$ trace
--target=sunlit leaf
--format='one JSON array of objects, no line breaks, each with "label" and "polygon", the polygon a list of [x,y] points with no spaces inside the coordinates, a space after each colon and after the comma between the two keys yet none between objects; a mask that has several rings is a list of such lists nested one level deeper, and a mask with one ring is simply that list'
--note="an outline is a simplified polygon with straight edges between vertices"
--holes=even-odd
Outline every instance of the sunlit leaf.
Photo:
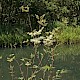
[{"label": "sunlit leaf", "polygon": [[30,66],[32,64],[30,62],[26,62],[25,64],[26,66]]},{"label": "sunlit leaf", "polygon": [[31,32],[26,33],[28,34],[32,37],[36,36],[41,34],[41,33],[44,28],[43,26],[39,31],[34,30]]},{"label": "sunlit leaf", "polygon": [[62,69],[60,73],[63,74],[70,72],[68,71],[70,70]]},{"label": "sunlit leaf", "polygon": [[14,54],[10,54],[8,58],[7,56],[7,61],[10,62],[11,62],[15,59],[15,55]]},{"label": "sunlit leaf", "polygon": [[47,71],[50,71],[52,68],[53,67],[46,65],[41,68],[45,71],[49,70]]},{"label": "sunlit leaf", "polygon": [[39,21],[39,16],[35,14],[36,17]]},{"label": "sunlit leaf", "polygon": [[36,43],[34,44],[39,44],[41,41],[37,38],[33,38],[35,39],[31,39],[30,41]]},{"label": "sunlit leaf", "polygon": [[21,12],[29,12],[29,9],[28,4],[26,7],[22,6],[19,8],[23,11]]},{"label": "sunlit leaf", "polygon": [[38,66],[37,65],[33,65],[33,68],[38,68]]},{"label": "sunlit leaf", "polygon": [[10,54],[9,57],[14,56],[14,54]]},{"label": "sunlit leaf", "polygon": [[23,43],[28,43],[29,42],[28,38],[25,42],[24,40]]},{"label": "sunlit leaf", "polygon": [[45,15],[44,13],[41,17],[40,15],[40,20],[44,20],[42,19],[46,16]]},{"label": "sunlit leaf", "polygon": [[29,9],[28,4],[25,8],[24,6],[24,11],[27,12],[29,12]]},{"label": "sunlit leaf", "polygon": [[44,23],[43,26],[47,26],[48,24],[49,23]]},{"label": "sunlit leaf", "polygon": [[42,25],[42,22],[40,21],[36,21],[41,25]]},{"label": "sunlit leaf", "polygon": [[17,78],[20,80],[24,80],[24,78],[22,77]]},{"label": "sunlit leaf", "polygon": [[2,59],[2,56],[0,56],[0,59]]},{"label": "sunlit leaf", "polygon": [[26,60],[24,58],[20,59],[20,60],[24,62]]}]

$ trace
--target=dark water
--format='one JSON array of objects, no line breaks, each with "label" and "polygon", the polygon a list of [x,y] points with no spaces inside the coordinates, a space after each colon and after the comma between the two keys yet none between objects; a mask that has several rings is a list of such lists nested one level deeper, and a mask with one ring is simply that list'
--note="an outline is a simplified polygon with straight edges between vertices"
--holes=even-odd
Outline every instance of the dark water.
[{"label": "dark water", "polygon": [[56,49],[55,54],[56,54],[55,59],[55,65],[57,68],[58,69],[67,69],[71,71],[67,74],[65,75],[64,75],[62,80],[80,80],[80,45],[79,44],[77,45],[72,45],[60,46]]},{"label": "dark water", "polygon": [[[60,70],[64,69],[69,70],[69,72],[64,74],[61,74],[61,79],[55,79],[58,80],[80,80],[80,46],[78,45],[62,45],[58,47],[55,51],[55,58],[54,65],[56,68],[56,70]],[[16,77],[17,75],[17,77],[21,76],[19,70],[19,68],[17,66],[18,66],[17,64],[13,62],[14,65],[17,65],[15,66],[14,67],[15,71],[14,72],[16,76],[14,76],[16,78],[12,79],[10,73],[9,73],[10,71],[9,66],[10,68],[8,61],[7,63],[7,58],[9,55],[10,54],[16,54],[14,55],[18,58],[16,59],[19,59],[23,57],[29,57],[30,53],[32,53],[34,51],[33,48],[34,47],[26,47],[28,48],[23,48],[11,49],[5,48],[7,49],[0,49],[0,56],[3,56],[2,60],[0,60],[0,80],[21,80],[22,79],[17,79]],[[41,53],[42,52],[42,48],[44,47],[40,47],[39,49]],[[26,73],[24,69],[23,72],[24,70],[24,74]],[[39,78],[36,80],[40,80]],[[43,74],[38,74],[41,75]],[[45,80],[47,80],[46,78]]]}]

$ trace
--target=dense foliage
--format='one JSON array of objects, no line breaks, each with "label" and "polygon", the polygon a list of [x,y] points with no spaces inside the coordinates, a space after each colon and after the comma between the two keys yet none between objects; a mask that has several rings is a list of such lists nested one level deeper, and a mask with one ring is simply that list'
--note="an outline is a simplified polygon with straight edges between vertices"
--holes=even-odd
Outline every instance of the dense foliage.
[{"label": "dense foliage", "polygon": [[[12,43],[10,44],[20,43],[25,40],[30,38],[29,37],[26,33],[27,32],[29,32],[35,29],[37,29],[37,30],[41,27],[43,23],[47,21],[48,25],[45,27],[44,31],[52,31],[53,28],[58,27],[65,28],[67,26],[72,27],[70,26],[75,27],[76,27],[80,25],[80,1],[78,0],[0,0],[0,37],[1,37],[0,41],[0,45],[5,43],[7,40],[7,43],[5,44]],[[42,24],[38,21],[40,20],[41,22],[40,17],[38,20],[38,17],[43,16],[41,15],[45,14],[45,20],[41,20],[43,21]],[[65,33],[64,34],[66,37]],[[15,37],[18,36],[17,38]],[[6,39],[7,38],[9,39]]]},{"label": "dense foliage", "polygon": [[[32,29],[33,29],[37,27],[36,24],[39,25],[36,23],[35,14],[38,14],[40,17],[42,14],[46,14],[46,17],[49,24],[48,26],[51,27],[50,25],[55,21],[57,20],[60,21],[65,22],[63,23],[68,24],[72,25],[71,24],[75,26],[77,24],[79,24],[80,18],[80,1],[78,0],[0,0],[0,6],[1,4],[0,11],[0,21],[1,25],[0,30],[4,31],[8,32],[6,31],[10,32],[15,31],[16,28],[20,28],[21,29],[25,32],[25,31],[29,31],[31,30],[30,27],[31,25]],[[28,4],[29,8],[30,8],[28,13],[24,12],[22,12],[20,8],[22,5],[25,6],[27,6]],[[30,17],[30,22],[29,20]]]},{"label": "dense foliage", "polygon": [[[20,69],[19,72],[20,73],[19,77],[16,77],[16,79],[24,80],[28,80],[37,79],[37,73],[41,71],[42,73],[41,77],[39,78],[42,80],[44,79],[45,80],[46,77],[46,75],[48,80],[51,80],[56,79],[54,80],[61,79],[64,72],[65,74],[67,70],[65,71],[64,69],[55,71],[55,74],[53,74],[54,64],[54,55],[55,57],[54,51],[59,44],[63,44],[64,43],[69,44],[80,43],[80,5],[80,1],[78,0],[0,0],[0,47],[15,47],[13,48],[19,47],[23,47],[29,44],[33,45],[34,50],[31,54],[29,58],[27,58],[21,57],[21,58],[17,60],[17,59],[13,53],[11,54],[7,57],[6,58],[9,63],[9,67],[12,80],[14,79],[14,76],[15,74],[13,62],[15,61],[16,62],[19,69]],[[43,54],[38,51],[38,48],[40,44],[44,44]],[[26,75],[25,73],[22,69],[24,66],[26,70]],[[45,62],[49,62],[48,64],[42,61],[46,60],[45,59],[45,57],[48,61]],[[31,71],[30,76],[28,76],[28,73],[30,69]],[[0,60],[4,60],[2,55],[1,57],[0,55]],[[53,49],[53,45],[54,43],[54,47]],[[19,60],[20,62],[20,63],[18,62]],[[27,55],[29,56],[28,53]],[[50,59],[50,63],[49,61]],[[49,74],[51,75],[48,75]]]}]

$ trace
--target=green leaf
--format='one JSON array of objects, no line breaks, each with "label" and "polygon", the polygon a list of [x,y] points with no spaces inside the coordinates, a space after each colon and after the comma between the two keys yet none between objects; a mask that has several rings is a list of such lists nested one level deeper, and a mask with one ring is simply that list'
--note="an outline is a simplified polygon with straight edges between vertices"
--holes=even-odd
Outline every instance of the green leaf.
[{"label": "green leaf", "polygon": [[62,69],[60,73],[63,74],[68,73],[69,70]]},{"label": "green leaf", "polygon": [[50,71],[52,68],[53,67],[46,65],[41,68],[45,71],[49,70],[47,71]]},{"label": "green leaf", "polygon": [[36,21],[41,25],[43,25],[41,21]]},{"label": "green leaf", "polygon": [[48,23],[44,23],[43,26],[47,26]]},{"label": "green leaf", "polygon": [[24,80],[24,78],[22,77],[17,78],[20,80]]},{"label": "green leaf", "polygon": [[29,9],[28,4],[26,7],[22,6],[19,8],[23,11],[21,12],[29,12]]}]

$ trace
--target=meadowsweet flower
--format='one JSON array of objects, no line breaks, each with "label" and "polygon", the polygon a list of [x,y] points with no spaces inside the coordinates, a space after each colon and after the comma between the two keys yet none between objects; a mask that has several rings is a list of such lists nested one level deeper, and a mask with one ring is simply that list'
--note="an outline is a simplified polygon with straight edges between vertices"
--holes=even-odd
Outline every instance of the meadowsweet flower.
[{"label": "meadowsweet flower", "polygon": [[53,45],[52,42],[53,44],[53,40],[46,39],[43,41],[44,45],[48,46]]},{"label": "meadowsweet flower", "polygon": [[43,41],[44,45],[50,46],[51,44],[52,46],[53,40],[53,35],[48,35],[50,36],[46,36],[46,37]]},{"label": "meadowsweet flower", "polygon": [[26,7],[22,6],[19,8],[23,11],[21,12],[29,12],[29,9],[28,4]]},{"label": "meadowsweet flower", "polygon": [[38,37],[39,40],[42,40],[46,38],[43,36]]},{"label": "meadowsweet flower", "polygon": [[41,25],[43,26],[47,26],[48,23],[46,23],[46,19],[44,19],[45,15],[44,13],[42,16],[39,16],[35,14],[35,15],[38,20],[37,22]]},{"label": "meadowsweet flower", "polygon": [[34,39],[29,40],[35,44],[39,44],[41,42],[38,38],[34,38]]},{"label": "meadowsweet flower", "polygon": [[29,42],[28,38],[25,42],[24,40],[23,43],[28,43]]},{"label": "meadowsweet flower", "polygon": [[39,36],[41,37],[31,39],[30,41],[36,44],[39,44],[41,41],[42,40],[46,38],[42,36]]},{"label": "meadowsweet flower", "polygon": [[33,37],[41,34],[41,33],[44,28],[43,26],[39,31],[34,30],[31,32],[26,33],[30,35],[32,36],[30,37]]}]

